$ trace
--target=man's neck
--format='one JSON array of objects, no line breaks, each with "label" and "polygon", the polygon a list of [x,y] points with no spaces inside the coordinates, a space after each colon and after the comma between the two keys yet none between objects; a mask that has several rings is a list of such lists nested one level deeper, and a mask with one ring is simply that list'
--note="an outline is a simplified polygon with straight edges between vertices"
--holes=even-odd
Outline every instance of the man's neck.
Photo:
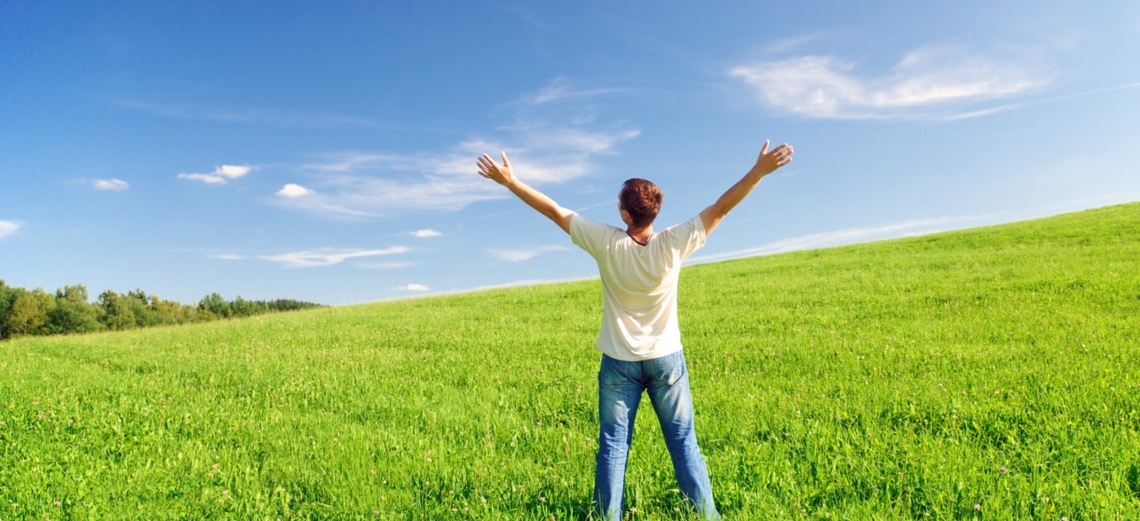
[{"label": "man's neck", "polygon": [[652,236],[653,234],[652,225],[641,228],[628,227],[626,231],[627,235],[636,242],[642,245],[646,245]]}]

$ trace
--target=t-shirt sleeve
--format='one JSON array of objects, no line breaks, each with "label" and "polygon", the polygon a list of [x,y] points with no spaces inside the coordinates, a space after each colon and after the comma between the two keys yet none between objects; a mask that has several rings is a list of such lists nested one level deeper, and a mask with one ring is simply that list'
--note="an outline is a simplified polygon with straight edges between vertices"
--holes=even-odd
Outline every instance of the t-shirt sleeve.
[{"label": "t-shirt sleeve", "polygon": [[610,233],[610,226],[592,221],[577,214],[571,216],[570,229],[570,235],[573,243],[581,248],[592,256],[596,256],[600,252],[604,251],[607,243],[607,239]]},{"label": "t-shirt sleeve", "polygon": [[672,248],[679,252],[681,260],[685,260],[694,252],[704,246],[706,238],[706,234],[703,222],[699,214],[690,220],[670,228],[668,231],[668,239]]}]

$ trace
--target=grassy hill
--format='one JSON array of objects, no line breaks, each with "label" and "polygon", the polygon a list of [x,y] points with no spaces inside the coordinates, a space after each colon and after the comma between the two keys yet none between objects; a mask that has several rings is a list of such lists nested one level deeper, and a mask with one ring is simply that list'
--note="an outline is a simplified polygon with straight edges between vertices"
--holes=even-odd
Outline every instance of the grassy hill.
[{"label": "grassy hill", "polygon": [[[686,267],[681,280],[681,319],[698,415],[697,426],[719,508],[730,519],[1140,519],[1140,204],[1129,204],[1019,223],[875,243]],[[60,338],[32,338],[0,343],[0,519],[583,519],[589,509],[596,434],[596,335],[601,308],[600,281],[586,281],[276,315],[223,323]],[[685,519],[656,421],[647,407],[639,419],[626,483],[631,519]]]}]

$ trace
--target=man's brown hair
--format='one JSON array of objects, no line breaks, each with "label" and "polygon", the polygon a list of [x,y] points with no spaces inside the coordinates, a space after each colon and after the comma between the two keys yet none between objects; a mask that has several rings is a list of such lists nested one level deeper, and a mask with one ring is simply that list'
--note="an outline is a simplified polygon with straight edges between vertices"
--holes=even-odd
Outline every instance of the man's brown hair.
[{"label": "man's brown hair", "polygon": [[663,200],[663,193],[657,185],[645,179],[635,178],[625,181],[619,194],[619,206],[631,216],[632,226],[638,228],[646,226],[652,223],[658,214]]}]

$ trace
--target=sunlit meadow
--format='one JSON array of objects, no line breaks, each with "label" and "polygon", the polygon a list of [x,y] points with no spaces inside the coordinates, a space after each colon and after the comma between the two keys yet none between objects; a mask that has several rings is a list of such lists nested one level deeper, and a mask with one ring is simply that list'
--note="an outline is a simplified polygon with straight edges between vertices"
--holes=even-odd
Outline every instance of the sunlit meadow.
[{"label": "sunlit meadow", "polygon": [[[681,318],[697,410],[697,427],[720,509],[727,519],[1140,519],[1140,203],[1008,225],[687,267],[681,278]],[[596,373],[599,356],[593,346],[601,310],[600,282],[593,280],[256,317],[223,323],[57,338],[30,338],[0,343],[0,519],[583,519],[588,517],[596,440]],[[687,519],[651,409],[642,408],[626,483],[630,519]]]}]

